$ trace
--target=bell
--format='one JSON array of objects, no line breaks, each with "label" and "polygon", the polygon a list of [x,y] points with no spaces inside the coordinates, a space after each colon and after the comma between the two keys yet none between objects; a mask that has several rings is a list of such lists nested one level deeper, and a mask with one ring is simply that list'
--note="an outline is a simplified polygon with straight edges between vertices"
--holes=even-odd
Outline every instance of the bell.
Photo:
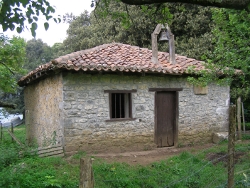
[{"label": "bell", "polygon": [[168,39],[169,41],[168,36],[166,31],[162,31],[159,39],[160,43],[162,41],[168,41]]}]

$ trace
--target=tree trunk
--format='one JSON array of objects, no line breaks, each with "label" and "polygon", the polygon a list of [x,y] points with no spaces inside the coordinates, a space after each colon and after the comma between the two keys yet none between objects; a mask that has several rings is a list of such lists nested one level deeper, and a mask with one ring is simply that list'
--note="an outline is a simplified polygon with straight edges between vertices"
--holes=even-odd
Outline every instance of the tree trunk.
[{"label": "tree trunk", "polygon": [[183,3],[194,4],[204,6],[212,6],[220,8],[225,8],[236,9],[240,10],[247,9],[249,4],[250,4],[250,0],[223,0],[219,1],[211,0],[121,0],[123,3],[133,5],[143,5],[147,4],[164,3],[172,2],[179,3]]}]

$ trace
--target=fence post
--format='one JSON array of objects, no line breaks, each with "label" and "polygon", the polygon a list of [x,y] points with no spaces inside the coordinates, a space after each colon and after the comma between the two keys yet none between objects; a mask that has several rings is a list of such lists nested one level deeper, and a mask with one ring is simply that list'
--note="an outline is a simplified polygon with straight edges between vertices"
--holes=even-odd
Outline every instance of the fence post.
[{"label": "fence post", "polygon": [[238,129],[238,140],[242,140],[242,136],[241,125],[241,97],[238,97],[237,102],[237,115]]},{"label": "fence post", "polygon": [[81,158],[80,161],[80,183],[79,188],[94,188],[94,178],[92,166],[92,162],[91,158]]},{"label": "fence post", "polygon": [[244,106],[242,101],[242,115],[243,127],[243,131],[245,135],[245,121],[244,110]]},{"label": "fence post", "polygon": [[[13,123],[11,121],[11,133],[14,134]],[[12,138],[12,142],[14,142],[13,136]]]},{"label": "fence post", "polygon": [[2,127],[2,123],[0,121],[0,133],[1,139],[0,139],[2,142],[3,138],[3,134]]},{"label": "fence post", "polygon": [[235,141],[235,113],[236,107],[235,105],[231,105],[229,109],[230,110],[229,115],[229,123],[228,140],[228,188],[233,188],[234,186],[234,157],[235,147],[234,149]]}]

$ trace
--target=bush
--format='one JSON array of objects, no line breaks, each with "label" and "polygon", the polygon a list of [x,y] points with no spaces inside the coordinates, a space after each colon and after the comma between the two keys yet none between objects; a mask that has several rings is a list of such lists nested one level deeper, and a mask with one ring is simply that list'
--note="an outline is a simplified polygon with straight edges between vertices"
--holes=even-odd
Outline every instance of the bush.
[{"label": "bush", "polygon": [[246,130],[250,130],[250,123],[246,123],[245,126]]},{"label": "bush", "polygon": [[0,171],[1,171],[6,167],[16,162],[19,158],[19,150],[17,146],[13,144],[6,144],[2,143],[4,144],[0,144]]}]

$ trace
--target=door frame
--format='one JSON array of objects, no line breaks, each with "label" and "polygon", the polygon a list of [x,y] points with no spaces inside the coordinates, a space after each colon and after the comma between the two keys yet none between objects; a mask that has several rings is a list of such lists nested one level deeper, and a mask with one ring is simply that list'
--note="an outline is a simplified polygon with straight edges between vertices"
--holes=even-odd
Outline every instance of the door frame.
[{"label": "door frame", "polygon": [[178,131],[179,115],[179,92],[177,91],[181,91],[184,89],[182,88],[149,88],[149,92],[155,92],[154,99],[154,131],[154,142],[156,142],[155,137],[156,139],[156,136],[157,122],[156,99],[157,92],[165,92],[163,91],[170,92],[175,92],[176,100],[175,102],[176,106],[176,110],[175,108],[176,114],[175,118],[174,133],[174,146],[171,147],[177,147],[178,145]]}]

